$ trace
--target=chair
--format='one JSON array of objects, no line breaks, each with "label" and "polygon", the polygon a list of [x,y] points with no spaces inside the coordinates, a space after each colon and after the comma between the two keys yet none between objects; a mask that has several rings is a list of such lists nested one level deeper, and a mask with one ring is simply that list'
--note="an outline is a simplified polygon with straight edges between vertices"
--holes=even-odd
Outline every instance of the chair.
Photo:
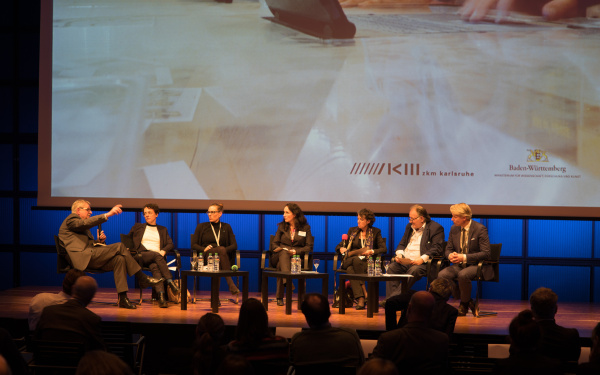
[{"label": "chair", "polygon": [[[228,253],[230,264],[235,265],[240,269],[241,267],[241,254],[239,250],[237,250],[233,253]],[[205,256],[197,250],[191,249],[190,256],[193,257]],[[198,238],[194,232],[191,236],[190,246],[195,243],[198,243]],[[193,296],[195,296],[196,287],[197,283],[197,278],[198,277],[194,276]],[[239,290],[239,277],[236,277],[236,284]]]},{"label": "chair", "polygon": [[449,262],[445,256],[445,251],[447,244],[447,240],[442,243],[442,254],[431,258],[427,265],[426,276],[427,274],[426,290],[428,290],[430,285],[433,280],[437,279],[438,275],[441,270],[449,265]]},{"label": "chair", "polygon": [[[132,237],[128,234],[120,234],[121,243],[129,250],[136,261],[141,265],[141,254],[136,252],[132,250],[134,247],[134,243]],[[176,270],[179,280],[181,276],[181,257],[179,251],[175,249],[173,251],[175,258],[175,267],[169,267],[170,270]],[[139,289],[140,293],[140,299],[139,304],[142,304],[143,289],[139,287],[139,285],[136,278],[136,285]],[[146,266],[142,266],[142,271],[151,272],[150,268]],[[165,282],[165,292],[167,287]],[[154,289],[153,291],[153,298],[154,296]]]},{"label": "chair", "polygon": [[77,368],[79,362],[85,353],[84,343],[80,342],[48,341],[49,340],[32,340],[31,345],[31,349],[34,357],[29,361],[28,366],[33,374],[74,374]]},{"label": "chair", "polygon": [[[477,281],[477,286],[475,304],[475,317],[490,316],[497,315],[497,312],[485,312],[479,310],[479,301],[482,287],[481,283],[486,281],[493,282],[499,282],[499,262],[502,245],[501,243],[499,244],[491,244],[490,246],[491,250],[490,259],[488,260],[478,262],[478,266],[475,280]],[[483,276],[482,270],[484,265],[491,265],[494,271],[494,276],[490,279],[486,280]]]},{"label": "chair", "polygon": [[130,322],[124,322],[102,321],[102,335],[108,351],[116,355],[120,358],[132,368],[136,374],[141,375],[143,369],[146,341],[144,336],[140,335],[134,339]]}]

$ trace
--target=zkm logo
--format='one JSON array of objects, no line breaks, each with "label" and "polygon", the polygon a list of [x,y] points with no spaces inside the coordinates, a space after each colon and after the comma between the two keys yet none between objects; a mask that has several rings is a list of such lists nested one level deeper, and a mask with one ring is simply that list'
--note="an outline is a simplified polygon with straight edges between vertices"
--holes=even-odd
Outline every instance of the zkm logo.
[{"label": "zkm logo", "polygon": [[406,163],[402,164],[392,165],[392,163],[354,163],[354,164],[349,174],[360,175],[379,175],[384,174],[391,175],[392,173],[396,173],[400,175],[411,175],[418,176],[420,173],[420,165],[417,163]]},{"label": "zkm logo", "polygon": [[530,153],[527,158],[527,162],[549,162],[548,156],[547,156],[545,151],[537,149],[533,150],[529,149],[528,150]]}]

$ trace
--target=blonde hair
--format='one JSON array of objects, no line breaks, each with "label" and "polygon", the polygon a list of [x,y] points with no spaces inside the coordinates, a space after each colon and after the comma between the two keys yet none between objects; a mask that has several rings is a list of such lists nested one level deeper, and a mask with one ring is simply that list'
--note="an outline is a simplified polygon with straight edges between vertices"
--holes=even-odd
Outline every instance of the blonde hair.
[{"label": "blonde hair", "polygon": [[450,208],[451,213],[454,215],[464,217],[470,220],[472,217],[472,212],[469,206],[465,203],[460,203],[458,204],[452,205]]},{"label": "blonde hair", "polygon": [[77,210],[81,204],[86,203],[91,207],[91,205],[89,201],[81,199],[78,199],[72,204],[71,209],[72,213],[76,213],[77,211]]}]

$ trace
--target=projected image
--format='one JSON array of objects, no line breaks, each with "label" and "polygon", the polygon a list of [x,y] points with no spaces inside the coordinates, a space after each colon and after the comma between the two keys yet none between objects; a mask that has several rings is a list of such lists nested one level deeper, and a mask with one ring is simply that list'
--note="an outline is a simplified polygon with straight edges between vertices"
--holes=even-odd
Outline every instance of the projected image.
[{"label": "projected image", "polygon": [[56,197],[99,197],[257,201],[400,203],[451,204],[463,201],[476,205],[600,207],[600,151],[600,23],[592,19],[549,23],[532,16],[501,25],[488,22],[463,23],[453,6],[429,6],[422,1],[419,7],[377,7],[355,6],[343,9],[349,21],[356,25],[355,38],[324,40],[264,19],[273,16],[264,2],[237,0],[230,4],[195,0],[99,0],[77,1],[55,0],[53,6],[51,196]]}]

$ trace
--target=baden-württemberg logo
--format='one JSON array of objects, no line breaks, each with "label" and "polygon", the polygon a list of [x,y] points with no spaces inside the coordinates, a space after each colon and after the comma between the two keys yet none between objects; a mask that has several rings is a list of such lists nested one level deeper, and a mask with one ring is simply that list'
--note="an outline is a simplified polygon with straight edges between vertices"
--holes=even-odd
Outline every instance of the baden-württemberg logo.
[{"label": "baden-w\u00fcrttemberg logo", "polygon": [[545,151],[538,149],[533,149],[535,150],[527,149],[530,153],[527,158],[527,162],[549,162],[548,156],[547,156]]}]

